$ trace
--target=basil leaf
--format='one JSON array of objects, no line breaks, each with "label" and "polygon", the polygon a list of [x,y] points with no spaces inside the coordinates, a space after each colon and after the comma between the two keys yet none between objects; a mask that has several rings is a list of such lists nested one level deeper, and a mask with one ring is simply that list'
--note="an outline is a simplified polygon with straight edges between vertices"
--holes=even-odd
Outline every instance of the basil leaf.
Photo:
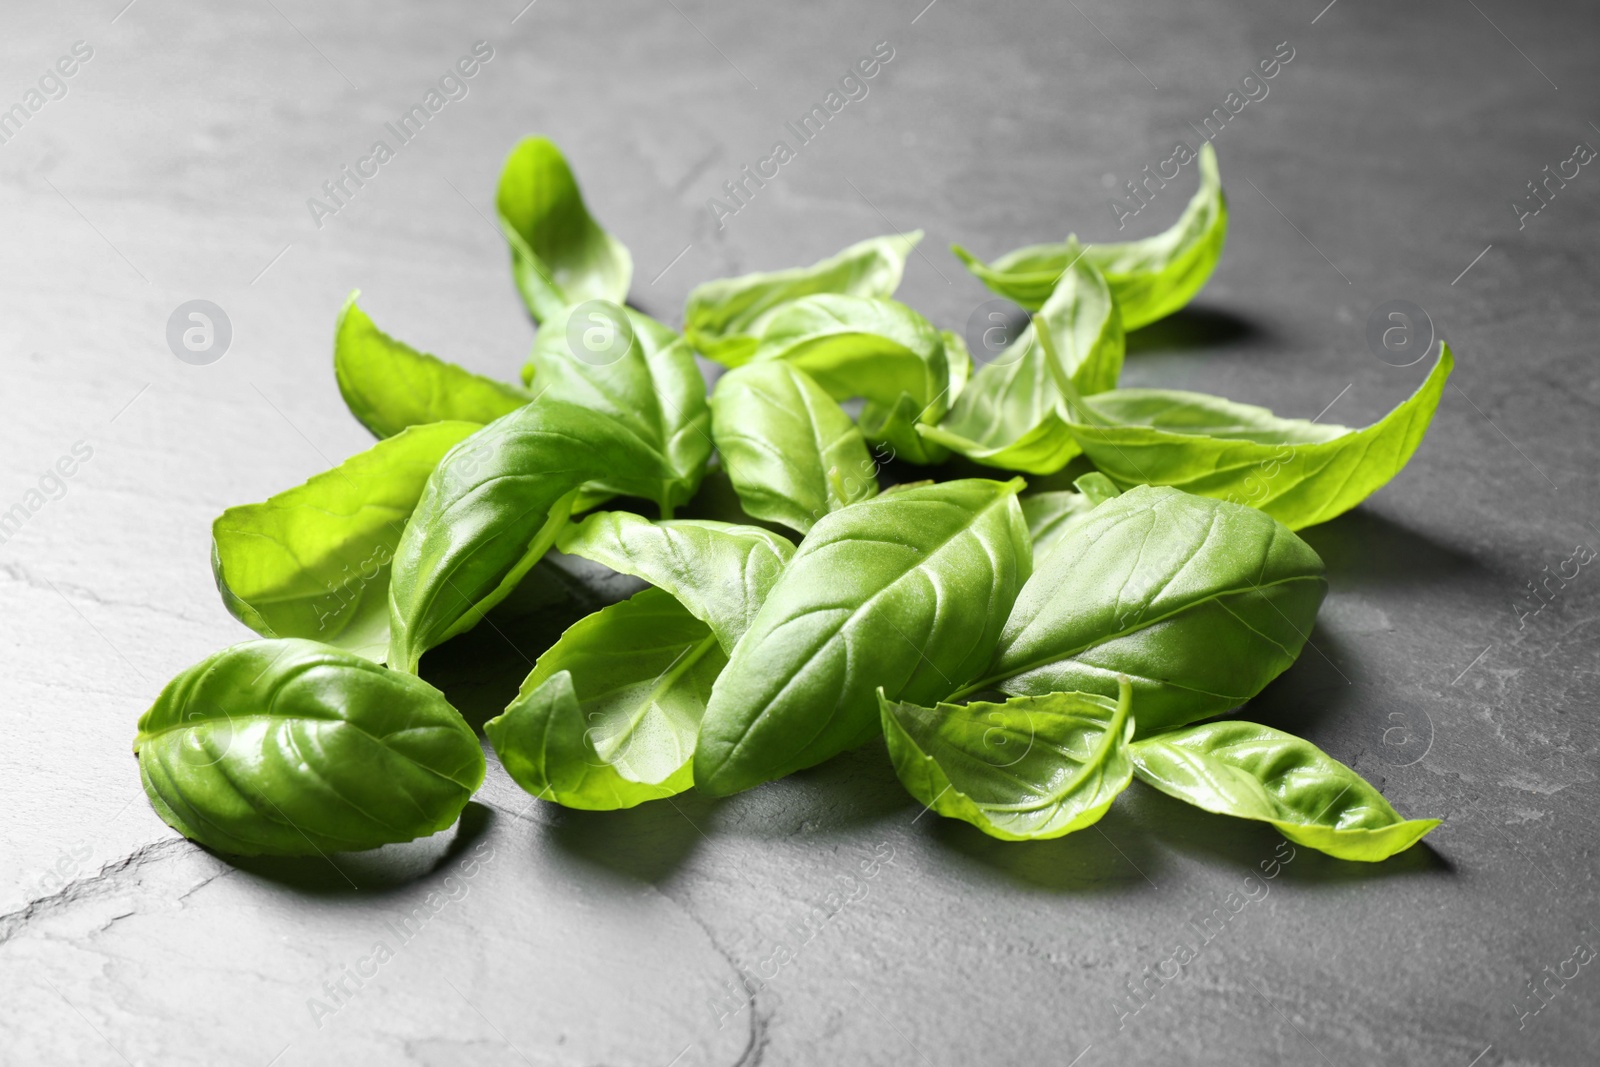
[{"label": "basil leaf", "polygon": [[145,791],[160,817],[186,837],[228,853],[295,855],[366,849],[432,834],[450,826],[483,779],[486,764],[474,733],[438,691],[419,679],[391,671],[353,654],[308,640],[251,641],[216,653],[175,677],[141,718],[134,746]]},{"label": "basil leaf", "polygon": [[914,430],[917,423],[935,423],[949,407],[950,364],[940,332],[914,310],[891,300],[820,294],[787,304],[769,321],[753,359],[781,359],[802,368],[836,401],[858,396],[866,400],[859,422],[869,444],[888,443],[900,458],[921,463],[937,462],[948,454],[941,447],[923,441]]},{"label": "basil leaf", "polygon": [[829,513],[816,523],[776,582],[713,689],[695,755],[695,786],[713,795],[727,795],[817,763],[871,738],[880,728],[876,692],[920,704],[941,698],[974,676],[989,659],[1004,619],[1030,566],[1030,548],[1016,497],[1022,483],[969,479],[900,490]]},{"label": "basil leaf", "polygon": [[1133,778],[1126,747],[1133,734],[1129,686],[1124,679],[1116,702],[1093,694],[1063,693],[1011,698],[1003,704],[976,702],[964,705],[942,703],[933,708],[879,698],[887,747],[900,780],[917,800],[943,816],[967,821],[992,837],[1011,841],[1056,838],[1096,823]]},{"label": "basil leaf", "polygon": [[783,361],[766,361],[744,365],[721,376],[711,397],[712,436],[745,511],[753,517],[783,524],[803,534],[824,514],[877,494],[876,466],[855,423],[821,387],[799,368]]},{"label": "basil leaf", "polygon": [[1208,142],[1198,152],[1200,186],[1175,225],[1154,237],[1136,241],[1085,245],[1080,248],[1074,237],[1062,243],[1027,246],[985,264],[957,245],[951,249],[988,288],[1030,310],[1038,309],[1048,298],[1062,272],[1081,257],[1104,273],[1121,311],[1124,329],[1133,331],[1179,310],[1203,287],[1218,263],[1226,236],[1227,210],[1214,150]]},{"label": "basil leaf", "polygon": [[[1081,395],[1115,388],[1123,364],[1125,341],[1119,314],[1104,277],[1091,265],[1079,262],[1066,268],[1048,301],[1016,340],[978,370],[938,425],[917,427],[920,434],[980,464],[1040,474],[1056,473],[1081,450],[1058,412],[1063,397],[1055,382],[1058,374],[1068,375]],[[1053,343],[1043,345],[1035,336],[1042,329]]]},{"label": "basil leaf", "polygon": [[484,728],[508,774],[528,792],[569,807],[596,810],[624,808],[684,791],[692,784],[691,756],[712,683],[727,660],[713,632],[665,591],[648,588],[627,601],[612,605],[575,623],[540,659],[505,712],[487,723]]},{"label": "basil leaf", "polygon": [[663,475],[657,483],[641,484],[637,470],[601,473],[588,488],[597,491],[643,496],[657,503],[665,517],[692,497],[704,474],[712,448],[705,382],[686,343],[672,330],[641,313],[612,304],[593,302],[557,312],[540,328],[524,375],[544,400],[569,403],[599,413],[632,436]]},{"label": "basil leaf", "polygon": [[390,666],[414,673],[422,652],[477,624],[484,612],[502,599],[551,545],[567,520],[581,486],[603,480],[621,492],[644,496],[671,481],[672,473],[661,468],[661,459],[625,425],[601,413],[559,401],[540,399],[486,426],[454,448],[433,472],[396,548],[390,586]]},{"label": "basil leaf", "polygon": [[730,651],[751,623],[772,585],[794,553],[794,545],[779,535],[757,527],[704,520],[651,521],[627,512],[600,512],[564,530],[557,542],[560,551],[602,564],[616,571],[640,578],[674,596],[692,616],[710,627],[725,651]]},{"label": "basil leaf", "polygon": [[1277,417],[1268,410],[1200,394],[1166,390],[1128,389],[1069,399],[1065,406],[1073,436],[1098,468],[1121,485],[1167,485],[1260,508],[1293,530],[1321,523],[1352,509],[1391,480],[1404,466],[1419,445],[1436,410],[1454,361],[1448,346],[1443,344],[1434,367],[1415,393],[1378,422],[1362,429]]},{"label": "basil leaf", "polygon": [[1076,480],[1077,491],[1049,491],[1022,495],[1019,500],[1032,540],[1035,565],[1073,528],[1097,506],[1121,492],[1102,474],[1091,472]]},{"label": "basil leaf", "polygon": [[501,225],[511,250],[514,280],[536,322],[543,323],[568,306],[595,299],[622,303],[627,297],[633,267],[628,249],[601,228],[589,214],[571,169],[558,148],[545,137],[529,137],[520,142],[507,158],[499,182],[496,200]]},{"label": "basil leaf", "polygon": [[342,396],[355,417],[378,438],[388,438],[411,426],[447,420],[487,423],[527,403],[532,396],[517,387],[490,379],[416,350],[380,331],[356,303],[358,291],[352,293],[342,310],[336,328],[334,360],[336,378]]},{"label": "basil leaf", "polygon": [[230,613],[264,637],[310,637],[381,662],[389,644],[387,595],[391,561],[403,528],[434,469],[449,450],[480,427],[475,423],[454,421],[412,426],[296,487],[269,497],[265,502],[228,508],[213,523],[212,565],[217,587]]},{"label": "basil leaf", "polygon": [[973,374],[973,360],[965,341],[960,335],[948,330],[939,330],[944,347],[944,353],[948,376],[947,403],[953,405],[971,381]]},{"label": "basil leaf", "polygon": [[685,335],[702,355],[732,368],[750,360],[768,321],[781,306],[805,296],[826,293],[873,298],[890,298],[899,286],[908,254],[923,237],[920,230],[908,234],[872,238],[848,247],[833,256],[806,267],[766,273],[755,273],[701,284],[690,292],[684,314]]},{"label": "basil leaf", "polygon": [[1298,657],[1327,588],[1322,561],[1301,539],[1258,510],[1165,489],[1139,486],[1101,504],[1069,529],[1045,556],[1021,592],[983,679],[960,690],[959,696],[994,687],[1013,696],[1078,691],[1110,696],[1118,692],[1118,676],[1130,677],[1140,733],[1153,733],[1224,712],[1251,698]]},{"label": "basil leaf", "polygon": [[1134,743],[1129,750],[1137,777],[1165,793],[1210,812],[1272,823],[1287,839],[1342,859],[1376,862],[1409,848],[1440,823],[1437,819],[1404,820],[1372,785],[1311,743],[1269,727],[1239,720],[1206,724]]}]

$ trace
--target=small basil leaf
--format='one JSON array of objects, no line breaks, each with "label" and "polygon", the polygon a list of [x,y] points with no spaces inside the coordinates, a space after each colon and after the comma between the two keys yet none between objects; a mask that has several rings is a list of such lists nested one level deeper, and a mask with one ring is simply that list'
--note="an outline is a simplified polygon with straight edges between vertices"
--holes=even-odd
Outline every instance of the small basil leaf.
[{"label": "small basil leaf", "polygon": [[541,657],[504,713],[485,724],[485,731],[510,776],[528,792],[568,807],[596,810],[625,808],[685,791],[692,783],[691,757],[711,686],[727,660],[711,630],[663,590],[647,589],[628,600],[603,609],[571,626]]},{"label": "small basil leaf", "polygon": [[566,307],[595,299],[621,303],[626,299],[632,276],[632,259],[627,249],[599,226],[590,215],[568,163],[553,142],[541,137],[528,137],[515,146],[502,171],[497,192],[497,211],[512,254],[513,277],[534,319],[542,324]]},{"label": "small basil leaf", "polygon": [[992,837],[1011,841],[1056,838],[1096,823],[1133,778],[1126,746],[1133,733],[1129,685],[1123,681],[1117,701],[1091,694],[1062,693],[1012,698],[1004,703],[940,704],[932,708],[880,698],[883,727],[890,755],[900,780],[917,800],[943,816],[967,821]]},{"label": "small basil leaf", "polygon": [[738,367],[719,378],[711,398],[712,436],[745,511],[753,517],[780,523],[804,535],[820,516],[877,494],[876,466],[855,423],[826,392],[798,367],[783,361],[764,361]]},{"label": "small basil leaf", "polygon": [[1134,743],[1129,751],[1138,778],[1165,793],[1210,812],[1272,823],[1287,839],[1342,859],[1376,862],[1409,848],[1439,824],[1437,819],[1404,820],[1374,786],[1309,742],[1263,725],[1229,720],[1199,726]]},{"label": "small basil leaf", "polygon": [[343,398],[356,418],[379,439],[392,436],[411,426],[447,420],[487,423],[527,403],[532,397],[522,389],[469,372],[463,368],[418,351],[380,331],[355,302],[359,292],[352,292],[341,313],[336,329],[334,360],[336,380]]},{"label": "small basil leaf", "polygon": [[794,553],[794,545],[779,535],[758,527],[703,520],[652,521],[627,512],[600,512],[564,530],[557,543],[559,549],[644,580],[672,595],[695,617],[710,627],[726,652],[731,650],[750,624],[777,577]]},{"label": "small basil leaf", "polygon": [[1434,367],[1415,393],[1378,422],[1361,429],[1277,417],[1266,409],[1199,394],[1167,390],[1120,389],[1090,397],[1070,398],[1064,406],[1073,435],[1097,467],[1121,485],[1167,485],[1260,508],[1294,530],[1328,521],[1361,503],[1400,472],[1420,444],[1436,410],[1454,361],[1448,346],[1443,344]]},{"label": "small basil leaf", "polygon": [[[1055,382],[1058,374],[1068,375],[1081,395],[1115,388],[1122,368],[1126,342],[1117,308],[1103,276],[1088,263],[1073,263],[1062,274],[1050,298],[1018,338],[978,371],[937,425],[917,427],[923,436],[982,464],[1040,474],[1055,473],[1081,451],[1058,411],[1063,397]],[[1043,345],[1035,335],[1042,329],[1053,343]]]},{"label": "small basil leaf", "polygon": [[539,399],[486,426],[454,448],[433,472],[396,549],[390,584],[390,666],[414,672],[422,652],[475,625],[489,608],[500,601],[552,544],[568,517],[581,486],[603,479],[621,492],[644,496],[671,481],[672,473],[661,468],[661,457],[624,424],[601,413],[564,402]]},{"label": "small basil leaf", "polygon": [[228,853],[296,855],[367,849],[432,834],[450,826],[484,778],[484,756],[473,732],[439,691],[419,679],[388,670],[357,655],[314,642],[293,639],[249,642],[216,653],[175,677],[141,718],[134,746],[145,791],[161,818],[186,837]]},{"label": "small basil leaf", "polygon": [[603,415],[631,434],[664,474],[658,484],[641,486],[634,470],[600,475],[588,490],[642,496],[657,502],[665,517],[692,497],[704,474],[712,448],[705,382],[686,343],[672,330],[641,313],[612,304],[593,302],[557,312],[539,329],[525,375],[542,399],[578,405]]},{"label": "small basil leaf", "polygon": [[776,582],[713,689],[695,756],[695,786],[714,795],[727,795],[817,763],[873,737],[880,729],[876,692],[881,687],[889,697],[923,704],[943,697],[974,676],[989,659],[1004,619],[1030,566],[1030,548],[1016,497],[1022,483],[970,479],[906,489],[852,505],[819,519]]},{"label": "small basil leaf", "polygon": [[1145,240],[1079,246],[1075,238],[1059,243],[1023,247],[986,265],[958,245],[951,249],[989,289],[1033,311],[1047,300],[1062,272],[1081,257],[1104,273],[1120,309],[1125,330],[1135,330],[1179,310],[1204,286],[1219,260],[1226,234],[1227,209],[1213,147],[1207,142],[1199,152],[1200,186],[1174,227]]},{"label": "small basil leaf", "polygon": [[1046,553],[1018,597],[987,672],[963,693],[995,687],[1013,696],[1078,691],[1110,696],[1117,692],[1119,675],[1131,678],[1140,733],[1152,733],[1225,712],[1253,696],[1298,657],[1327,588],[1322,560],[1298,537],[1258,510],[1160,488],[1138,487],[1096,506]]},{"label": "small basil leaf", "polygon": [[1073,482],[1078,491],[1050,491],[1021,495],[1019,501],[1032,538],[1035,567],[1060,539],[1097,506],[1118,495],[1120,491],[1102,474],[1091,472]]},{"label": "small basil leaf", "polygon": [[768,321],[781,306],[805,296],[828,293],[871,298],[890,298],[899,286],[908,254],[923,237],[920,230],[907,234],[866,239],[810,266],[768,273],[756,273],[704,283],[690,292],[684,315],[685,334],[700,354],[732,368],[749,361]]},{"label": "small basil leaf", "polygon": [[215,581],[228,611],[262,636],[312,638],[382,662],[388,646],[388,589],[391,561],[405,523],[442,456],[480,426],[458,421],[411,426],[296,487],[269,497],[265,502],[228,508],[214,521],[212,562]]}]

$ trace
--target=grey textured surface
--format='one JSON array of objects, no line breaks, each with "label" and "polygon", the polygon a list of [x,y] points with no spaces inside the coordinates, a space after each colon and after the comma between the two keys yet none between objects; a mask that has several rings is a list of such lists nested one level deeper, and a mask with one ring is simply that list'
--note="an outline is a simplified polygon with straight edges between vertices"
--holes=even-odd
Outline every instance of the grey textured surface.
[{"label": "grey textured surface", "polygon": [[[1527,592],[1581,544],[1598,545],[1593,322],[1600,177],[1588,166],[1522,229],[1509,203],[1578,142],[1600,143],[1594,10],[1576,3],[1102,3],[712,4],[703,2],[403,4],[7,4],[0,58],[7,107],[80,38],[94,55],[1,151],[0,511],[21,500],[79,440],[94,453],[0,550],[0,811],[0,1059],[7,1063],[851,1064],[1582,1064],[1600,1047],[1600,976],[1592,963],[1537,1002],[1529,986],[1595,939],[1599,578],[1587,567],[1535,615]],[[1256,702],[1252,715],[1302,732],[1373,779],[1404,814],[1446,818],[1427,846],[1369,868],[1301,851],[1204,945],[1193,929],[1279,847],[1271,830],[1195,813],[1136,786],[1096,829],[1054,843],[1004,844],[919,812],[876,747],[723,803],[689,797],[603,817],[531,804],[497,769],[456,833],[337,862],[228,864],[176,838],[144,803],[129,748],[137,715],[175,671],[247,633],[220,606],[207,567],[210,519],[227,505],[260,499],[367,445],[336,393],[329,363],[333,317],[351,287],[386,329],[481,371],[513,376],[532,336],[488,215],[500,160],[519,135],[544,131],[569,152],[597,214],[635,252],[635,301],[670,323],[698,280],[804,262],[891,227],[928,229],[901,296],[956,329],[988,294],[943,249],[954,240],[990,256],[1024,242],[1114,234],[1109,187],[1162,158],[1283,40],[1295,57],[1216,139],[1234,215],[1223,265],[1192,310],[1135,338],[1126,380],[1203,389],[1296,414],[1364,425],[1410,391],[1422,371],[1379,362],[1363,341],[1368,310],[1394,297],[1424,305],[1461,360],[1432,430],[1410,467],[1364,508],[1307,534],[1332,571],[1314,650]],[[345,209],[315,228],[304,202],[481,38],[494,59]],[[895,57],[835,121],[719,232],[703,204],[881,39]],[[217,301],[234,324],[231,351],[210,367],[180,364],[164,343],[168,314],[193,297]],[[513,684],[446,653],[433,665],[462,701],[493,707]],[[1134,1014],[1126,985],[1146,981],[1184,941],[1199,954]],[[1193,186],[1191,172],[1128,225],[1139,235],[1168,224]],[[369,979],[346,978],[382,940],[394,951]]]}]

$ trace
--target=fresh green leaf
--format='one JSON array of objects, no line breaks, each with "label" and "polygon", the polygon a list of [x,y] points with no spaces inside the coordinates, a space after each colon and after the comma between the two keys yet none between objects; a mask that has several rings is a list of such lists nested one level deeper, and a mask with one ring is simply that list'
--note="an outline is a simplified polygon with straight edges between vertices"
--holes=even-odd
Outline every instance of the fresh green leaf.
[{"label": "fresh green leaf", "polygon": [[212,655],[174,678],[141,718],[134,746],[145,791],[159,816],[185,836],[220,851],[239,854],[311,854],[368,849],[432,834],[450,826],[484,778],[485,762],[475,735],[440,692],[419,679],[389,670],[354,654],[311,641],[294,639],[243,643]]},{"label": "fresh green leaf", "polygon": [[600,227],[590,215],[569,165],[557,147],[545,137],[528,137],[512,150],[501,173],[496,200],[501,225],[511,250],[514,279],[534,319],[542,324],[566,307],[597,299],[622,304],[627,296],[633,270],[629,251]]},{"label": "fresh green leaf", "polygon": [[1019,501],[1032,538],[1035,567],[1060,539],[1097,506],[1120,493],[1112,481],[1095,471],[1075,480],[1076,491],[1052,491],[1022,494]]},{"label": "fresh green leaf", "polygon": [[610,606],[577,622],[542,656],[505,712],[484,726],[507,773],[528,792],[568,807],[597,810],[624,808],[684,791],[693,783],[691,763],[697,732],[713,682],[727,660],[713,632],[664,590],[648,588],[626,601]]},{"label": "fresh green leaf", "polygon": [[1202,725],[1136,742],[1129,750],[1137,777],[1161,791],[1210,812],[1272,823],[1289,840],[1343,859],[1376,862],[1409,848],[1440,823],[1437,819],[1404,820],[1373,785],[1311,743],[1269,727],[1239,720]]},{"label": "fresh green leaf", "polygon": [[489,608],[499,602],[553,543],[568,518],[581,486],[602,480],[619,492],[645,497],[676,476],[663,467],[663,458],[625,423],[594,410],[543,397],[481,429],[451,451],[432,474],[396,548],[390,584],[390,666],[414,673],[423,651],[475,625]]},{"label": "fresh green leaf", "polygon": [[455,421],[412,426],[297,486],[258,503],[229,508],[213,522],[213,573],[224,603],[233,615],[262,636],[312,638],[381,661],[388,647],[387,592],[392,558],[407,519],[444,454],[480,427],[475,423]]},{"label": "fresh green leaf", "polygon": [[965,341],[960,335],[948,330],[940,330],[940,336],[944,346],[944,353],[948,376],[948,404],[954,404],[971,381],[973,374],[973,360]]},{"label": "fresh green leaf", "polygon": [[[1055,473],[1081,451],[1058,411],[1062,397],[1055,380],[1060,373],[1068,375],[1081,395],[1116,388],[1124,357],[1125,341],[1118,311],[1103,276],[1089,264],[1078,262],[1067,267],[1043,308],[1012,344],[979,369],[939,423],[916,428],[925,437],[984,465],[1039,474]],[[1054,343],[1041,345],[1035,335],[1042,328]]]},{"label": "fresh green leaf", "polygon": [[935,423],[949,407],[950,367],[941,333],[912,309],[891,300],[819,294],[784,305],[768,322],[753,360],[785,360],[805,371],[836,401],[858,396],[866,401],[859,422],[869,444],[887,443],[900,458],[919,463],[937,462],[948,454],[941,447],[923,441],[915,430],[917,423]]},{"label": "fresh green leaf", "polygon": [[627,512],[600,512],[564,530],[557,543],[560,551],[598,562],[618,572],[636,576],[673,595],[691,615],[710,627],[726,652],[731,650],[750,624],[777,577],[794,553],[794,545],[779,535],[758,527],[703,520],[652,521]]},{"label": "fresh green leaf", "polygon": [[388,438],[412,426],[448,420],[487,423],[529,402],[531,395],[515,386],[490,379],[418,351],[380,331],[356,303],[359,291],[352,293],[341,312],[336,329],[334,361],[338,387],[353,415],[377,437]]},{"label": "fresh green leaf", "polygon": [[879,698],[888,750],[900,780],[917,800],[943,816],[967,821],[991,836],[1004,840],[1050,839],[1062,836],[1096,823],[1132,779],[1126,746],[1135,727],[1130,714],[1131,688],[1124,679],[1116,702],[1093,694],[1063,693],[1011,698],[1003,704],[976,702],[964,705],[941,703],[933,708]]},{"label": "fresh green leaf", "polygon": [[745,510],[754,517],[780,523],[804,535],[822,515],[877,494],[876,466],[855,423],[807,373],[785,361],[761,361],[736,368],[720,377],[711,398],[712,436]]},{"label": "fresh green leaf", "polygon": [[1138,487],[1100,504],[1070,528],[1041,560],[1017,599],[988,669],[962,695],[994,688],[1015,696],[1080,691],[1109,697],[1118,692],[1118,676],[1131,678],[1140,734],[1157,732],[1222,713],[1248,700],[1298,657],[1327,588],[1322,561],[1300,538],[1258,510],[1161,488]]},{"label": "fresh green leaf", "polygon": [[776,582],[713,689],[695,756],[695,786],[714,795],[727,795],[817,763],[873,737],[880,729],[876,692],[881,687],[889,698],[924,704],[943,697],[974,676],[988,662],[1005,617],[1030,567],[1030,548],[1016,495],[1023,483],[969,479],[897,491],[832,512],[817,522]]},{"label": "fresh green leaf", "polygon": [[767,323],[781,306],[803,297],[826,293],[869,298],[888,298],[898,289],[908,254],[922,238],[922,230],[903,235],[878,237],[862,241],[808,267],[765,273],[757,273],[700,284],[690,293],[684,314],[685,334],[700,354],[732,368],[750,360]]},{"label": "fresh green leaf", "polygon": [[1226,235],[1228,211],[1213,147],[1205,143],[1198,154],[1200,186],[1174,227],[1144,240],[1078,246],[1075,236],[1062,243],[1027,246],[985,264],[957,245],[952,250],[988,288],[1030,310],[1036,310],[1048,299],[1063,271],[1080,257],[1098,268],[1105,276],[1121,311],[1124,329],[1135,330],[1179,310],[1204,286],[1219,260]]},{"label": "fresh green leaf", "polygon": [[641,488],[633,470],[614,477],[603,473],[587,490],[640,495],[657,502],[665,517],[692,497],[703,476],[712,448],[705,382],[686,343],[674,331],[643,314],[620,306],[597,301],[556,312],[539,330],[525,374],[542,399],[576,405],[604,415],[632,435],[664,473],[659,483]]},{"label": "fresh green leaf", "polygon": [[1447,345],[1442,345],[1435,366],[1415,393],[1378,422],[1362,429],[1278,417],[1266,409],[1199,394],[1169,390],[1119,389],[1089,397],[1070,398],[1064,407],[1074,437],[1099,469],[1121,485],[1167,485],[1260,508],[1294,530],[1328,521],[1361,503],[1389,481],[1403,468],[1419,445],[1435,413],[1454,361]]}]

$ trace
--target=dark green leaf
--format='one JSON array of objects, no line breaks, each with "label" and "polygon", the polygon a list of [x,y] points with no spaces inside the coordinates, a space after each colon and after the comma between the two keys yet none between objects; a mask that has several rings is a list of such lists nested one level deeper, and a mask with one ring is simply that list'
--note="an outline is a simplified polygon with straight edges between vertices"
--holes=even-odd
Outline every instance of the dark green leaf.
[{"label": "dark green leaf", "polygon": [[830,513],[817,522],[779,578],[716,683],[702,728],[695,763],[696,787],[715,795],[730,794],[812,765],[871,738],[880,730],[876,691],[881,687],[890,698],[925,704],[954,691],[981,670],[990,657],[1003,621],[1030,566],[1029,538],[1015,497],[1022,483],[970,479],[900,490]]},{"label": "dark green leaf", "polygon": [[1119,675],[1131,678],[1139,731],[1146,735],[1224,712],[1251,698],[1298,657],[1327,588],[1322,561],[1301,539],[1260,511],[1163,488],[1138,487],[1097,506],[1046,553],[1018,597],[989,668],[965,693],[994,687],[1014,696],[1079,691],[1110,697],[1117,692]]},{"label": "dark green leaf", "polygon": [[381,661],[389,644],[387,595],[391,561],[405,523],[444,454],[480,427],[471,422],[437,422],[408,428],[299,486],[276,494],[262,503],[231,507],[213,522],[213,572],[224,603],[235,617],[264,637],[309,637]]},{"label": "dark green leaf", "polygon": [[1249,722],[1229,721],[1201,725],[1135,743],[1129,750],[1137,777],[1163,792],[1210,812],[1272,823],[1287,839],[1343,859],[1377,862],[1412,846],[1441,822],[1436,819],[1404,820],[1371,784],[1309,742],[1274,729]]},{"label": "dark green leaf", "polygon": [[436,833],[451,825],[484,777],[484,758],[474,733],[438,691],[417,678],[391,671],[358,656],[310,640],[250,641],[215,654],[176,676],[141,718],[135,748],[145,789],[157,813],[178,832],[211,848],[238,854],[313,854],[366,849]]}]

